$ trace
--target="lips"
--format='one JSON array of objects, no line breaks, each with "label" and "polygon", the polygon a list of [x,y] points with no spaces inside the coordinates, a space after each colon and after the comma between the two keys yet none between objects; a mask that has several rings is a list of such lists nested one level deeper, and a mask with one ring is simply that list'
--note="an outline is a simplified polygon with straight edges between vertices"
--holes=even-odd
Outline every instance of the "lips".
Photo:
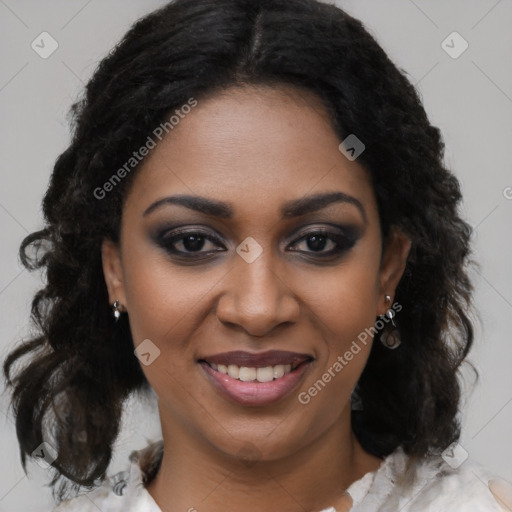
[{"label": "lips", "polygon": [[261,353],[253,353],[241,351],[234,351],[207,356],[198,360],[199,365],[203,369],[203,374],[218,392],[230,401],[243,406],[268,406],[283,399],[291,394],[300,384],[304,378],[314,358],[307,354],[285,351],[269,351]]},{"label": "lips", "polygon": [[313,360],[312,356],[306,354],[287,351],[268,351],[260,353],[252,353],[244,351],[233,351],[231,352],[226,352],[203,357],[198,360],[212,364],[229,366],[234,365],[241,367],[263,368],[264,367],[290,364],[293,369],[306,361]]}]

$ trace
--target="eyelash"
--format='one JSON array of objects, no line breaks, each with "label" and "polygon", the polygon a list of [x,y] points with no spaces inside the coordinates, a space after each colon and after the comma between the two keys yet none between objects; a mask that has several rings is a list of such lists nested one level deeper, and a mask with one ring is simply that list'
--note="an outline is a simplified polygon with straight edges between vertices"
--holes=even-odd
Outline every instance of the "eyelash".
[{"label": "eyelash", "polygon": [[[218,238],[208,233],[197,230],[176,230],[172,232],[166,232],[157,237],[158,244],[171,255],[178,257],[182,259],[195,260],[204,259],[216,252],[225,252],[224,250],[202,251],[183,251],[177,250],[174,246],[177,242],[181,241],[190,236],[200,237],[216,244],[222,245],[222,241]],[[315,236],[320,236],[335,243],[337,246],[329,251],[294,251],[304,254],[313,256],[316,258],[326,258],[341,254],[351,249],[356,243],[358,238],[356,230],[352,228],[346,227],[343,234],[330,231],[326,229],[319,228],[303,234],[291,244],[292,247]]]}]

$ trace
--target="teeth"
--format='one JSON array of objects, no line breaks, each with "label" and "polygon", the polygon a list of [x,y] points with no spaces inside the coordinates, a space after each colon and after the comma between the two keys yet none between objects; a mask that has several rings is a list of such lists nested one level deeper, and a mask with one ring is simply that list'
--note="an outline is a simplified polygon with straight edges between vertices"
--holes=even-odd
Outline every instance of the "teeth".
[{"label": "teeth", "polygon": [[282,377],[291,371],[292,366],[291,364],[283,365],[269,366],[260,368],[250,367],[241,367],[232,364],[227,366],[227,365],[209,363],[211,367],[215,370],[228,375],[233,378],[241,381],[248,382],[257,380],[259,382],[268,382]]},{"label": "teeth", "polygon": [[270,367],[258,368],[256,374],[257,372],[256,379],[260,382],[268,382],[273,380],[274,379],[274,375],[273,366],[268,366]]},{"label": "teeth", "polygon": [[273,377],[277,379],[278,378],[282,377],[284,374],[284,365],[275,365],[277,366],[273,367]]},{"label": "teeth", "polygon": [[245,382],[249,382],[255,380],[257,376],[257,369],[255,368],[241,367],[240,368],[238,379]]},{"label": "teeth", "polygon": [[227,369],[229,371],[227,372],[229,376],[235,379],[238,379],[239,377],[240,368],[236,365],[229,365]]}]

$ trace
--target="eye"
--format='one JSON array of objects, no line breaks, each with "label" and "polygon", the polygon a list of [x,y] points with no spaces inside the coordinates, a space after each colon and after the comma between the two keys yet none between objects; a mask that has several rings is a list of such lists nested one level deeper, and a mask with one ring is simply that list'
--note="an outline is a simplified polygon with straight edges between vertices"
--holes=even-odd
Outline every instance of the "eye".
[{"label": "eye", "polygon": [[[166,229],[155,237],[157,244],[173,257],[194,260],[205,259],[218,252],[223,252],[227,250],[222,241],[211,233],[196,229],[176,229],[172,230]],[[302,235],[288,247],[292,252],[296,252],[319,258],[333,257],[347,251],[354,246],[360,236],[357,229],[348,226],[340,227],[338,232],[327,229],[318,228]]]},{"label": "eye", "polygon": [[181,256],[187,258],[193,258],[197,255],[207,255],[216,252],[224,251],[226,249],[218,247],[223,245],[220,240],[208,233],[196,230],[191,231],[175,231],[158,236],[158,244],[169,253],[176,256]]},{"label": "eye", "polygon": [[[330,231],[325,229],[317,229],[306,234],[293,243],[291,247],[294,247],[293,251],[304,253],[321,257],[331,256],[339,254],[347,251],[353,247],[357,241],[358,237],[356,230],[349,228],[344,228],[342,233]],[[296,248],[302,246],[302,250]]]}]

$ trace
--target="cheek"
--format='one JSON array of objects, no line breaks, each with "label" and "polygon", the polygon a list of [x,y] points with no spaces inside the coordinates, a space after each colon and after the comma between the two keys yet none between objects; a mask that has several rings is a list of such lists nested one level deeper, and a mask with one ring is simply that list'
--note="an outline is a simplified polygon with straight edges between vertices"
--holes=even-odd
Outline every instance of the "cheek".
[{"label": "cheek", "polygon": [[150,384],[159,397],[165,397],[164,403],[177,414],[187,409],[188,393],[183,390],[191,388],[191,377],[196,356],[193,345],[189,343],[190,333],[195,331],[204,319],[204,298],[211,286],[211,279],[194,277],[191,270],[184,270],[170,264],[164,255],[157,255],[155,250],[145,251],[140,246],[126,251],[125,264],[125,290],[128,306],[129,322],[135,347],[149,339],[158,349],[158,355],[150,365],[141,364],[141,368]]},{"label": "cheek", "polygon": [[380,253],[375,250],[371,251],[361,248],[332,272],[317,276],[314,290],[305,301],[311,308],[310,312],[317,333],[321,333],[323,344],[318,354],[317,367],[312,380],[305,390],[310,397],[316,397],[318,407],[333,407],[333,415],[349,398],[350,394],[365,366],[371,347],[376,315],[379,289],[378,282]]},{"label": "cheek", "polygon": [[[187,336],[204,315],[204,305],[205,297],[212,286],[222,275],[219,271],[199,273],[191,267],[180,267],[172,264],[163,252],[143,243],[133,243],[128,236],[123,255],[124,281],[126,298],[131,330],[135,345],[146,339],[153,341],[165,356],[165,349],[172,348],[172,353],[185,349]],[[212,278],[218,274],[217,280]]]},{"label": "cheek", "polygon": [[324,326],[332,347],[341,350],[367,328],[374,325],[376,318],[377,306],[379,298],[379,253],[372,244],[373,250],[369,250],[365,247],[361,247],[342,263],[328,272],[324,270],[316,275],[314,279],[315,284],[305,301],[320,324]]},{"label": "cheek", "polygon": [[[318,353],[315,370],[302,388],[298,398],[300,403],[314,411],[314,415],[322,418],[322,424],[328,424],[336,421],[340,414],[349,404],[351,394],[366,364],[372,346],[373,328],[375,324],[376,293],[375,288],[375,274],[371,272],[353,273],[347,276],[341,275],[325,283],[322,300],[317,303],[317,308],[312,310],[316,323],[316,331],[322,333],[323,344]],[[322,427],[318,425],[316,429],[320,431]]]}]

